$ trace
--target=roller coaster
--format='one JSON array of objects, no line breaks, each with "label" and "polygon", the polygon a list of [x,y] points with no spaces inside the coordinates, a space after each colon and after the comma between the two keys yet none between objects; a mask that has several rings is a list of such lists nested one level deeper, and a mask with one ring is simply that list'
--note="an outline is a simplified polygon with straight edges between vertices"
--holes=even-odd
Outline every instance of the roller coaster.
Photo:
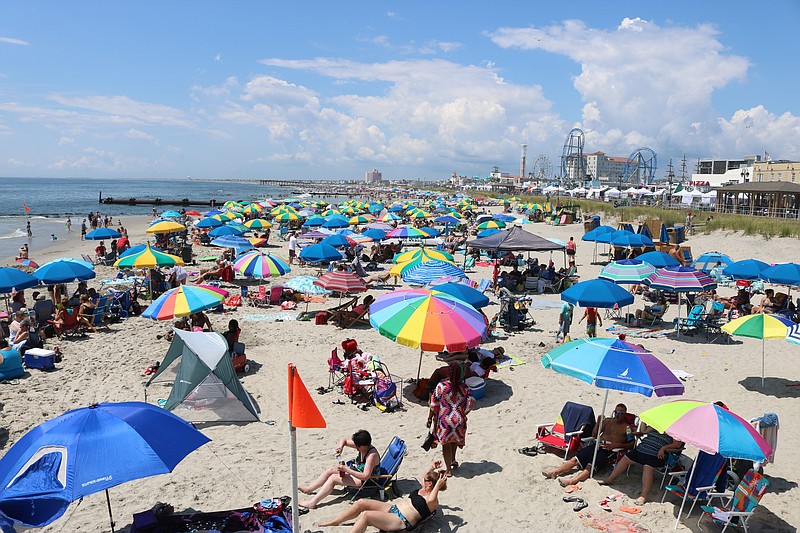
[{"label": "roller coaster", "polygon": [[657,155],[653,150],[647,147],[639,147],[629,157],[625,165],[622,178],[622,182],[648,185],[652,183],[656,175],[657,165]]},{"label": "roller coaster", "polygon": [[561,175],[565,184],[569,182],[583,182],[587,173],[586,161],[583,150],[585,141],[585,134],[580,128],[574,128],[569,133],[565,141],[561,158]]}]

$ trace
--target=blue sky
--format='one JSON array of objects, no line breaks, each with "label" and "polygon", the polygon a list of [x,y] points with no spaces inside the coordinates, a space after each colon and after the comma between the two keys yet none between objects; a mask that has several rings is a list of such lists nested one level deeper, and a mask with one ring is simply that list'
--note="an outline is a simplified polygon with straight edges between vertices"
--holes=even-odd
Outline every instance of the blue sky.
[{"label": "blue sky", "polygon": [[484,2],[464,1],[168,2],[122,1],[64,1],[5,2],[0,20],[0,176],[295,178],[362,178],[367,170],[378,167],[386,178],[437,179],[452,174],[487,175],[495,164],[508,173],[519,173],[520,144],[527,143],[529,162],[544,154],[557,169],[565,138],[574,126],[586,133],[586,151],[626,157],[641,146],[657,152],[661,176],[671,156],[676,164],[685,152],[691,168],[698,157],[736,158],[768,151],[773,159],[800,159],[800,123],[797,94],[800,83],[796,38],[800,17],[800,2],[790,0],[755,3],[746,1]]}]

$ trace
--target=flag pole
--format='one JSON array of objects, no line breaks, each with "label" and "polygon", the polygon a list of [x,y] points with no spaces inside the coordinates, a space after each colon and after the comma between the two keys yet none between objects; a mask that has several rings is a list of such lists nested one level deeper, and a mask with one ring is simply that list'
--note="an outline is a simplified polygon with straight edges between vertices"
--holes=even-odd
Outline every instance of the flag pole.
[{"label": "flag pole", "polygon": [[296,429],[293,424],[292,415],[294,377],[296,370],[293,364],[289,364],[288,369],[288,406],[289,404],[288,414],[290,446],[291,479],[292,489],[292,525],[293,531],[300,531],[299,516],[299,507],[298,502],[299,498],[298,491],[297,459],[296,440]]}]

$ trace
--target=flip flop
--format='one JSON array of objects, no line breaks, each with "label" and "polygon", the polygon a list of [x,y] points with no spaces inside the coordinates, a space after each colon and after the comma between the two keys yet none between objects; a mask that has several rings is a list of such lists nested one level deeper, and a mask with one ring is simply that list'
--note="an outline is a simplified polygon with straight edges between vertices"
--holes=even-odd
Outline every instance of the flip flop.
[{"label": "flip flop", "polygon": [[573,509],[573,511],[578,512],[586,508],[589,504],[584,500],[580,499],[580,500]]},{"label": "flip flop", "polygon": [[530,456],[533,457],[537,456],[539,452],[536,448],[532,447],[526,447],[518,450],[518,452],[524,455]]},{"label": "flip flop", "polygon": [[642,511],[641,507],[635,507],[621,506],[618,510],[631,514],[640,514]]},{"label": "flip flop", "polygon": [[609,502],[605,499],[598,502],[598,504],[604,511],[611,512],[612,510],[608,503]]},{"label": "flip flop", "polygon": [[605,498],[607,502],[614,501],[620,499],[624,496],[622,493],[615,493],[609,495]]},{"label": "flip flop", "polygon": [[568,503],[577,502],[584,502],[585,500],[581,498],[573,496],[564,496],[562,499],[563,501]]},{"label": "flip flop", "polygon": [[565,492],[567,493],[571,493],[576,491],[581,490],[582,487],[581,486],[577,484],[574,484],[567,487],[566,486]]}]

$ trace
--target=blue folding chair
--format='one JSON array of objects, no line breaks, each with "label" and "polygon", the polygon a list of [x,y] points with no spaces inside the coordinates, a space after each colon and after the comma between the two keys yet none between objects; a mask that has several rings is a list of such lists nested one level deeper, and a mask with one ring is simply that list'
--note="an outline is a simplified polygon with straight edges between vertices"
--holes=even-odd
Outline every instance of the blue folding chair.
[{"label": "blue folding chair", "polygon": [[377,489],[381,500],[385,500],[385,493],[396,481],[398,471],[401,464],[406,453],[407,448],[405,442],[397,436],[395,436],[382,456],[380,464],[379,473],[365,480],[352,497],[351,501],[356,499],[361,492],[366,489]]}]

